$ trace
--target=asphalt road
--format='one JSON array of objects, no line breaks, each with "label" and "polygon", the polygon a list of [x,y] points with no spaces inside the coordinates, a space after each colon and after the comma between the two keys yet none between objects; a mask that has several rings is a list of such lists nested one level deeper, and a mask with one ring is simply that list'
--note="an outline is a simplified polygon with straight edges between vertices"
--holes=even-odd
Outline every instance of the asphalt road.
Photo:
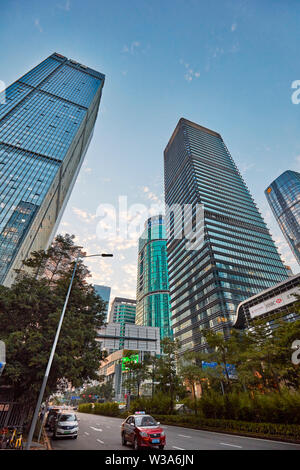
[{"label": "asphalt road", "polygon": [[[167,444],[165,450],[300,450],[300,445],[275,441],[266,440],[206,431],[196,430],[168,425],[163,427],[166,432]],[[79,434],[77,440],[66,438],[55,440],[51,439],[51,443],[54,450],[132,450],[129,445],[125,447],[121,445],[120,428],[123,419],[80,413],[76,413],[79,420]]]}]

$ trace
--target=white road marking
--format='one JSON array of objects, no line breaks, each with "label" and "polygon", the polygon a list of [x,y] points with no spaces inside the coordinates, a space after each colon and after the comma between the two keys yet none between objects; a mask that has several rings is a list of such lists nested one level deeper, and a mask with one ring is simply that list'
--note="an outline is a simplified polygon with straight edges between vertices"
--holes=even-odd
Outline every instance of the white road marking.
[{"label": "white road marking", "polygon": [[220,445],[231,446],[231,447],[242,448],[242,446],[235,445],[227,443],[220,443]]},{"label": "white road marking", "polygon": [[91,426],[89,427],[95,431],[103,432],[102,431],[102,429],[98,428],[96,428]]},{"label": "white road marking", "polygon": [[192,437],[190,436],[178,434],[179,437],[190,438]]},{"label": "white road marking", "polygon": [[184,449],[179,447],[173,446],[171,446],[175,449],[180,450],[186,450]]},{"label": "white road marking", "polygon": [[102,444],[104,444],[104,442],[99,439],[97,439],[98,442]]},{"label": "white road marking", "polygon": [[[274,440],[262,438],[258,438],[247,436],[243,436],[235,434],[234,435],[235,438],[244,439],[249,439],[253,440],[264,441],[272,443],[279,443],[281,444],[299,446],[299,444],[288,442]],[[209,434],[216,434],[224,436],[232,436],[230,435],[232,434],[213,431],[209,431],[201,429],[199,429],[183,428],[190,431],[194,431],[198,433],[203,432]],[[177,426],[172,426],[175,427]]]},{"label": "white road marking", "polygon": [[90,434],[87,432],[84,433],[89,436]]}]

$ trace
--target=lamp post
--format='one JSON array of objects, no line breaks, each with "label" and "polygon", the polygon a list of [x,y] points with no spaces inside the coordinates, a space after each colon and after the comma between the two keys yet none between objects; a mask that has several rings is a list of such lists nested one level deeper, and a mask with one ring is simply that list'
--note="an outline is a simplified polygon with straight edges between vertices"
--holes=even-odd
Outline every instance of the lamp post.
[{"label": "lamp post", "polygon": [[97,256],[108,257],[112,257],[114,254],[108,254],[102,253],[104,254],[87,255],[87,256],[80,254],[77,257],[75,262],[73,271],[69,286],[65,300],[63,308],[61,313],[59,322],[49,358],[39,395],[31,425],[28,437],[25,448],[25,450],[30,450],[31,444],[38,417],[39,410],[41,405],[44,393],[49,375],[55,352],[61,329],[64,317],[70,294],[78,263],[79,259],[82,258],[93,257]]}]

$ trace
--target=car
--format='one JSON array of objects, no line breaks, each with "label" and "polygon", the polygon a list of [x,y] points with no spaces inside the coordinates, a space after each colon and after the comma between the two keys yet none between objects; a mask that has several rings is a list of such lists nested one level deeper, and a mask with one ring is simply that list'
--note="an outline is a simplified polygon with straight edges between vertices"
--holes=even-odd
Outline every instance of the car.
[{"label": "car", "polygon": [[156,448],[163,450],[166,444],[166,436],[164,431],[159,422],[158,422],[150,415],[145,414],[145,412],[137,412],[133,415],[131,415],[121,424],[121,437],[122,445],[126,446],[127,442],[131,443],[134,449],[137,450],[145,448]]},{"label": "car", "polygon": [[71,412],[63,412],[59,414],[56,418],[52,436],[54,439],[66,437],[71,437],[77,440],[78,434],[78,420],[76,414]]}]

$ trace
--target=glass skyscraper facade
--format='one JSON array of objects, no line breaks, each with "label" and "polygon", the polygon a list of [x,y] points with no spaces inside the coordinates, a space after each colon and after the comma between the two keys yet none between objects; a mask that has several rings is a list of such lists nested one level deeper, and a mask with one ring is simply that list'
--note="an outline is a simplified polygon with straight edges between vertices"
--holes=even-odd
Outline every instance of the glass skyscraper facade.
[{"label": "glass skyscraper facade", "polygon": [[145,229],[139,240],[137,288],[136,324],[140,325],[160,327],[161,340],[165,337],[172,337],[170,313],[169,278],[168,277],[166,228],[163,215],[158,215],[148,219],[145,224]]},{"label": "glass skyscraper facade", "polygon": [[170,209],[171,216],[168,221],[169,238],[167,243],[173,335],[180,340],[182,352],[208,349],[202,333],[203,329],[211,329],[223,333],[225,337],[229,336],[234,312],[241,301],[287,278],[287,273],[264,221],[220,134],[182,118],[179,122],[164,152],[165,192],[166,206],[191,204],[190,219],[193,224],[196,204],[204,204],[204,242],[198,250],[187,250],[185,237],[179,237],[176,232],[181,231],[182,215],[176,220]]},{"label": "glass skyscraper facade", "polygon": [[47,248],[53,237],[87,150],[93,131],[105,78],[103,74],[73,60],[69,60],[60,54],[54,53],[2,92],[0,100],[0,284],[11,285],[15,277],[14,269],[19,268],[23,260],[33,251]]},{"label": "glass skyscraper facade", "polygon": [[101,297],[104,302],[106,302],[105,316],[105,320],[104,321],[106,322],[108,318],[108,314],[109,304],[111,289],[110,287],[101,285],[96,285],[95,283],[94,288],[97,294]]},{"label": "glass skyscraper facade", "polygon": [[300,264],[300,173],[289,170],[283,173],[276,179],[272,182],[265,192],[268,201],[274,215],[291,249],[299,264]]},{"label": "glass skyscraper facade", "polygon": [[115,297],[113,301],[110,309],[108,323],[120,323],[120,334],[121,338],[120,343],[122,349],[124,343],[125,329],[125,324],[135,324],[136,314],[136,300],[118,297]]}]

